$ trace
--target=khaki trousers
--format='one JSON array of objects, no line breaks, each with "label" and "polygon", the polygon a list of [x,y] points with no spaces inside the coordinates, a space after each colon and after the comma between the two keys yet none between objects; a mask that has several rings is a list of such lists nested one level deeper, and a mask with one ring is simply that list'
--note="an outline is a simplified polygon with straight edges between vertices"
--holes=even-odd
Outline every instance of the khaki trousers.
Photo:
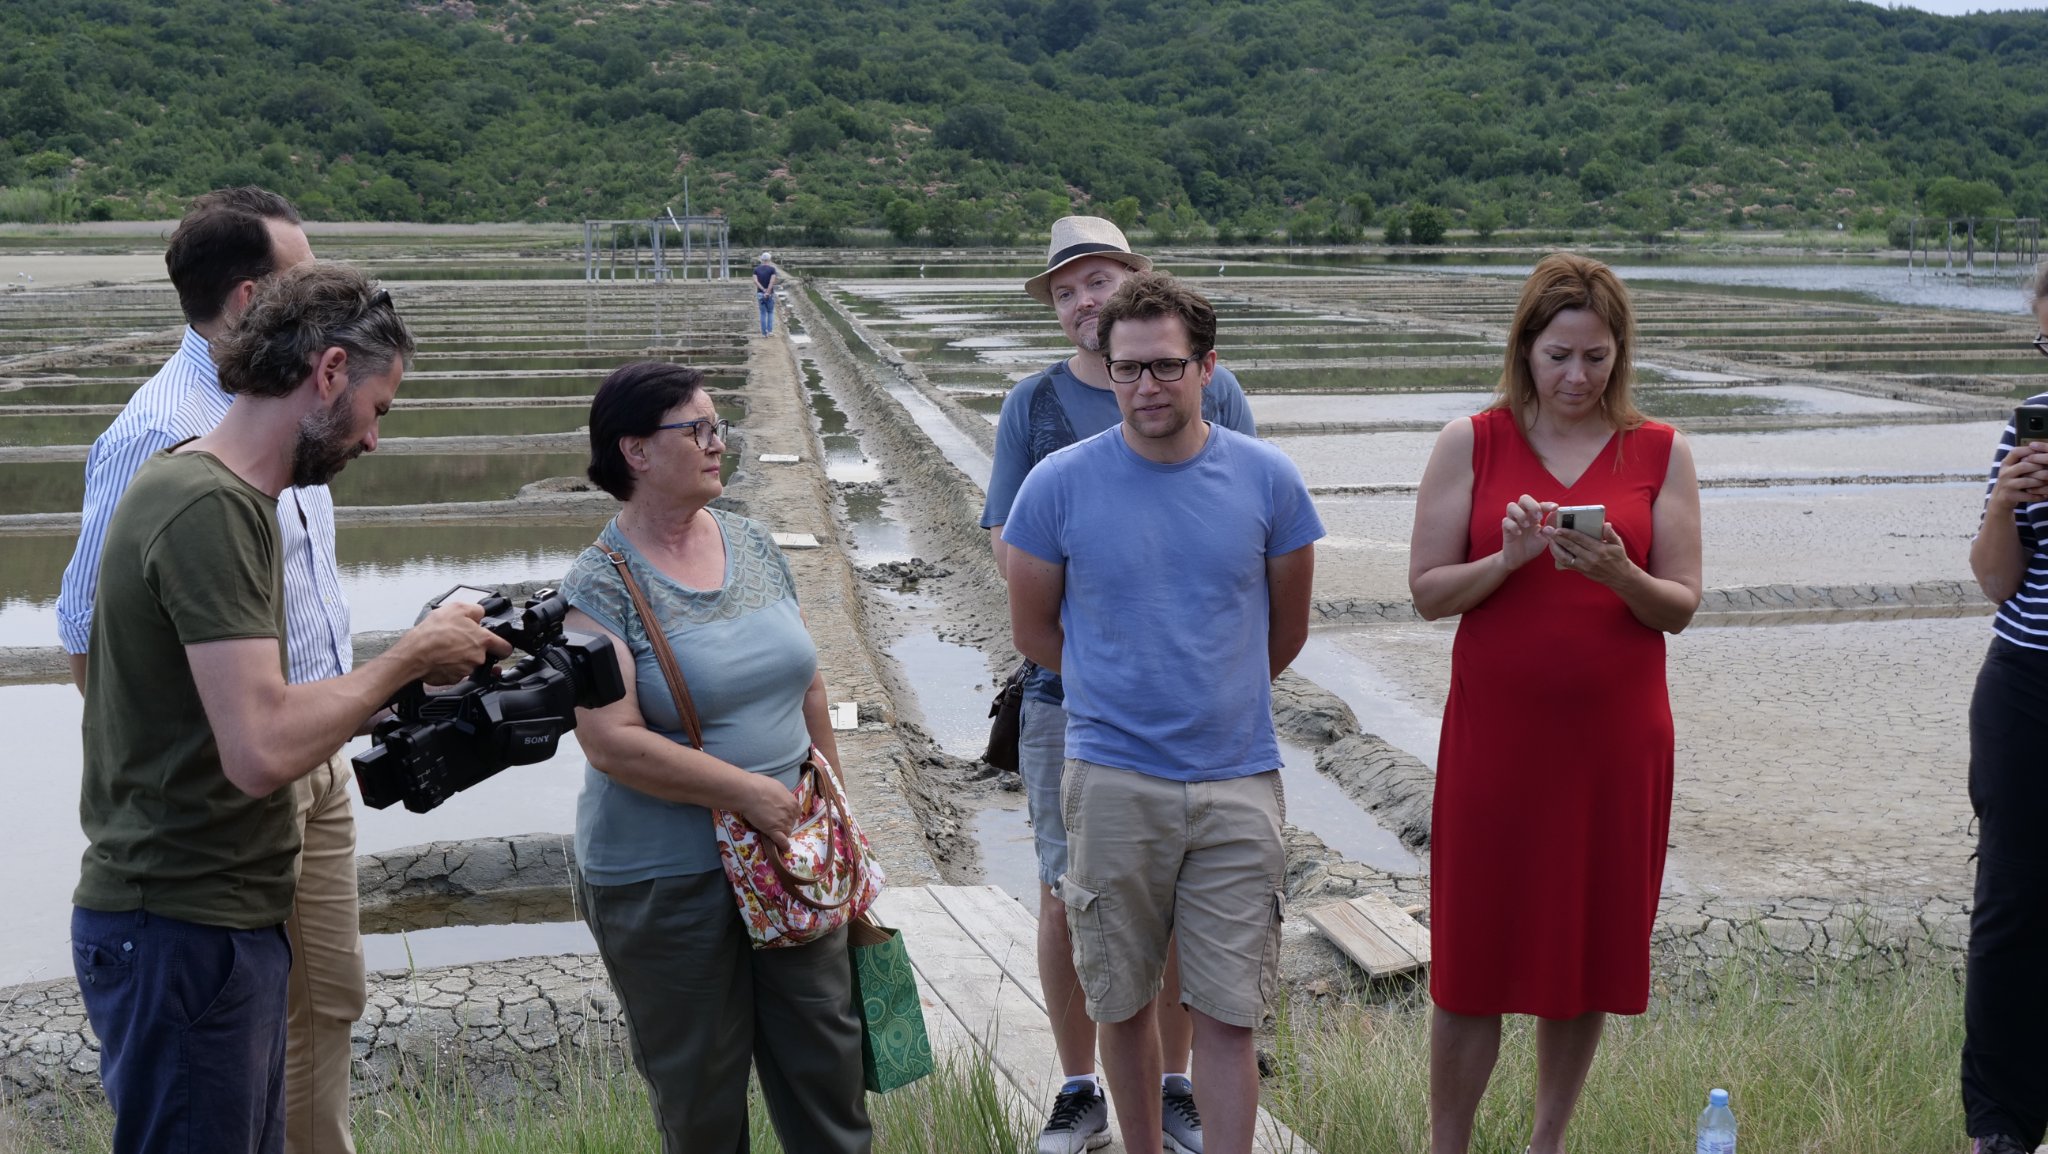
[{"label": "khaki trousers", "polygon": [[303,841],[294,906],[285,926],[294,951],[289,979],[285,1076],[286,1154],[354,1154],[350,1120],[351,1028],[365,1010],[365,967],[361,940],[349,761],[338,751],[321,767],[294,785]]}]

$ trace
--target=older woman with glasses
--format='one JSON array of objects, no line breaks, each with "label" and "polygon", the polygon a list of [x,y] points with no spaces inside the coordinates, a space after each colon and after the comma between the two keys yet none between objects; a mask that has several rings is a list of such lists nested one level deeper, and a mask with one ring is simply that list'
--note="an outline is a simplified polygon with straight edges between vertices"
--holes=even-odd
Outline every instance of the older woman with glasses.
[{"label": "older woman with glasses", "polygon": [[[792,571],[764,525],[709,505],[720,493],[725,430],[696,369],[648,361],[620,367],[602,383],[591,408],[591,480],[621,501],[621,510],[574,565],[565,583],[570,628],[604,633],[620,657],[627,695],[612,706],[579,712],[577,736],[588,760],[575,828],[581,905],[625,1014],[633,1060],[646,1081],[666,1154],[748,1148],[747,1071],[754,1066],[784,1150],[865,1153],[871,1144],[846,929],[801,946],[754,950],[720,862],[710,810],[735,811],[772,839],[782,842],[800,814],[792,787],[812,745],[838,763],[817,656],[798,607]],[[652,627],[667,637],[702,723],[702,750],[690,745],[649,637]],[[643,620],[606,551],[622,553],[656,620]]]},{"label": "older woman with glasses", "polygon": [[[2048,443],[2021,441],[2019,423],[2030,415],[2023,407],[2004,431],[1991,464],[1983,513],[1970,553],[1971,566],[1984,595],[1997,605],[1992,641],[1977,680],[1970,711],[1969,797],[1978,822],[1977,872],[1967,959],[1961,1083],[1967,1126],[1975,1154],[2026,1154],[2042,1143],[2048,1122],[2048,985],[2042,978],[2042,959],[2048,956],[2048,827],[2048,780],[2041,743],[2041,720],[2048,717]],[[2048,355],[2048,262],[2038,267],[2029,287],[2029,305],[2040,327],[2033,347]],[[2048,392],[2029,398],[2025,406],[2048,406]]]}]

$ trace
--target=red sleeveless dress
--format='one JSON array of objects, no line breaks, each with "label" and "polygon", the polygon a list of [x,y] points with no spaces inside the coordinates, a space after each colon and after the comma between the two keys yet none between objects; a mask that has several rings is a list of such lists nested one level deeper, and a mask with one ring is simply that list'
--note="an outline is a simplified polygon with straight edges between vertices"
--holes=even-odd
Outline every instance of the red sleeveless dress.
[{"label": "red sleeveless dress", "polygon": [[[1431,998],[1446,1011],[1476,1015],[1520,1013],[1563,1019],[1594,1011],[1636,1015],[1646,1009],[1650,974],[1648,945],[1663,876],[1672,795],[1674,734],[1666,686],[1664,635],[1637,622],[1616,593],[1569,570],[1558,570],[1547,551],[1524,565],[1458,624],[1437,769],[1431,849]],[[1656,422],[1613,437],[1573,486],[1562,486],[1543,465],[1509,410],[1495,409],[1474,416],[1473,495],[1467,558],[1482,558],[1500,550],[1502,510],[1522,494],[1567,505],[1603,504],[1632,561],[1646,569],[1652,541],[1652,507],[1666,475],[1674,430]]]}]

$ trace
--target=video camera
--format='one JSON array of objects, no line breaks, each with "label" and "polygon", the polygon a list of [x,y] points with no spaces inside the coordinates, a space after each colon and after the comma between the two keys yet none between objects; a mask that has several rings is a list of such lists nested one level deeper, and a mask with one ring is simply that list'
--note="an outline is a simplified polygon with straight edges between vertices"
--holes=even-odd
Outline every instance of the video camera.
[{"label": "video camera", "polygon": [[364,803],[379,810],[401,800],[407,809],[420,814],[508,767],[543,762],[554,756],[560,735],[574,728],[576,707],[596,708],[621,700],[625,690],[610,638],[564,631],[567,602],[555,589],[541,589],[521,607],[497,592],[459,586],[427,603],[429,611],[451,601],[480,604],[485,614],[480,624],[527,655],[506,669],[489,662],[455,686],[430,691],[419,681],[404,688],[390,703],[394,715],[374,727],[372,749],[352,759]]}]

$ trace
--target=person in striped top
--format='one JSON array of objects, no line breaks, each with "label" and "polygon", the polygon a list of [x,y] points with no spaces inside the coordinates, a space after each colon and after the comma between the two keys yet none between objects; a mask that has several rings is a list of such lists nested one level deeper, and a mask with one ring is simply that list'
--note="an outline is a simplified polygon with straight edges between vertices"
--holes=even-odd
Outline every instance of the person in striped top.
[{"label": "person in striped top", "polygon": [[[258,187],[212,191],[194,200],[170,238],[165,261],[188,325],[177,350],[95,442],[89,454],[80,537],[62,581],[57,608],[60,639],[70,658],[73,680],[83,694],[105,536],[116,507],[142,463],[163,449],[213,430],[227,413],[233,398],[221,388],[211,348],[244,314],[260,283],[277,272],[314,259],[296,210],[285,198]],[[291,1154],[342,1154],[353,1150],[349,1119],[350,1029],[365,1007],[365,980],[358,914],[354,819],[348,789],[349,765],[337,749],[323,767],[293,786],[303,841],[300,879],[288,929],[295,951],[290,990],[287,1065],[287,1147]],[[276,503],[283,559],[288,679],[293,685],[339,677],[353,667],[349,608],[337,570],[333,504],[326,484],[285,488]]]},{"label": "person in striped top", "polygon": [[[2019,443],[2017,421],[2006,426],[1989,474],[1983,517],[1970,551],[1971,567],[1984,594],[1999,607],[1970,708],[1969,797],[1978,822],[1977,871],[1967,960],[1961,1086],[1973,1154],[2026,1154],[2038,1148],[2048,1130],[2048,1053],[2040,1044],[2048,1034],[2048,984],[2042,981],[2042,959],[2048,956],[2048,844],[2040,835],[2048,825],[2048,762],[2040,743],[2040,722],[2048,716],[2048,443]],[[2041,264],[2030,283],[2029,304],[2040,326],[2033,347],[2048,356],[2048,263]],[[2048,405],[2048,392],[2029,398],[2028,405]]]}]

